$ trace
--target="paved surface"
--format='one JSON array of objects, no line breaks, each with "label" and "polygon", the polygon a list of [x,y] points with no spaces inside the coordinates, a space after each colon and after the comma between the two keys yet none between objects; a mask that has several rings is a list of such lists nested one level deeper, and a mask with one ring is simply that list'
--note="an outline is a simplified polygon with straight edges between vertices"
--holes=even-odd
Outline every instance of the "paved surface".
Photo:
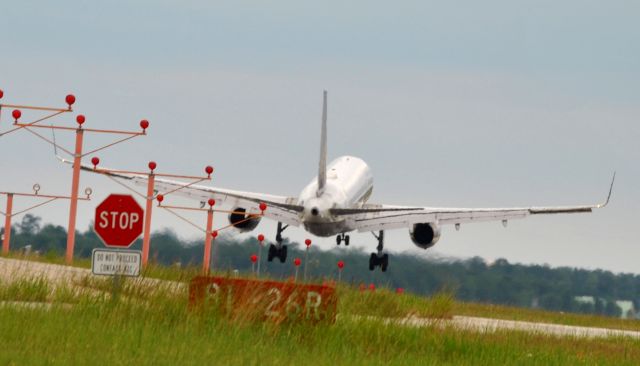
[{"label": "paved surface", "polygon": [[504,320],[485,318],[461,316],[455,316],[449,321],[451,325],[458,328],[486,332],[492,332],[500,330],[516,330],[549,335],[584,337],[592,338],[599,337],[630,337],[640,339],[640,332],[636,331],[577,326],[564,325],[547,323],[539,323],[522,321]]},{"label": "paved surface", "polygon": [[76,284],[84,278],[91,275],[91,271],[87,269],[30,261],[4,258],[0,258],[0,279],[5,283],[22,279],[35,279],[42,278],[48,280],[50,284],[54,286],[63,285],[71,285]]},{"label": "paved surface", "polygon": [[[89,277],[100,277],[104,278],[104,276],[94,276],[90,269],[79,268],[62,265],[15,259],[0,258],[0,281],[7,283],[21,279],[37,279],[42,278],[47,280],[52,287],[56,287],[61,285],[72,286],[82,286],[83,280]],[[139,277],[135,280],[138,285],[154,287],[165,286],[170,289],[178,291],[185,291],[189,287],[182,283],[170,281],[166,281],[150,278]]]},{"label": "paved surface", "polygon": [[[514,331],[521,331],[535,334],[556,336],[589,338],[608,337],[628,337],[636,339],[640,339],[640,331],[614,329],[580,326],[574,326],[557,324],[507,320],[477,317],[461,316],[453,316],[453,319],[441,319],[410,317],[399,320],[395,318],[385,318],[381,321],[386,324],[397,324],[415,327],[452,327],[462,330],[484,333],[488,333],[507,330]],[[373,317],[361,317],[355,316],[354,319],[364,319],[373,320],[377,318]]]},{"label": "paved surface", "polygon": [[575,326],[547,323],[543,323],[485,318],[480,317],[458,316],[453,316],[453,319],[433,319],[413,317],[406,318],[399,321],[394,319],[386,319],[386,322],[395,322],[403,325],[419,327],[436,326],[445,327],[450,326],[459,329],[487,333],[505,330],[525,331],[531,333],[544,335],[567,336],[592,338],[601,337],[628,337],[640,339],[640,331],[623,330],[615,329],[580,326]]}]

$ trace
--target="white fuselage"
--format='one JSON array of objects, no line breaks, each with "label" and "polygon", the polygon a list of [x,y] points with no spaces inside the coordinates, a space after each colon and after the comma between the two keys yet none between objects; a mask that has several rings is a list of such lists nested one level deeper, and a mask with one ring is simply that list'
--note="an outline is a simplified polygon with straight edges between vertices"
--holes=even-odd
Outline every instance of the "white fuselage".
[{"label": "white fuselage", "polygon": [[344,219],[335,216],[330,213],[330,209],[337,208],[359,208],[367,201],[372,192],[373,186],[373,178],[370,168],[362,159],[351,156],[342,156],[331,162],[327,167],[327,176],[326,185],[322,193],[318,194],[318,181],[317,177],[308,185],[304,189],[300,194],[298,204],[304,207],[302,214],[302,221],[306,230],[315,235],[325,237],[335,235],[353,230]]}]

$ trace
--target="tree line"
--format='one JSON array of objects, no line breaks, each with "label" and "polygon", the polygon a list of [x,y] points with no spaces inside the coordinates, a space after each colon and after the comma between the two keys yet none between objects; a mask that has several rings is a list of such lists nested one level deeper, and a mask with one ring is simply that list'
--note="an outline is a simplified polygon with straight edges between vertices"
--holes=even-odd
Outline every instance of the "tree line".
[{"label": "tree line", "polygon": [[[527,265],[510,263],[504,258],[489,264],[480,257],[465,259],[435,259],[413,253],[393,253],[389,268],[386,273],[368,271],[368,252],[353,248],[336,248],[326,251],[312,246],[308,253],[307,270],[310,279],[338,279],[337,261],[343,260],[345,265],[341,275],[342,280],[356,284],[374,283],[378,286],[400,287],[415,293],[427,295],[445,290],[453,292],[457,299],[464,301],[539,308],[556,311],[587,313],[620,316],[621,309],[615,304],[615,300],[631,300],[636,309],[640,308],[640,275],[565,267],[553,268],[547,265]],[[27,214],[20,222],[12,227],[12,250],[23,250],[27,247],[44,255],[61,255],[65,252],[67,232],[63,227],[49,224],[43,225],[39,217]],[[150,259],[161,265],[201,265],[204,242],[198,240],[188,241],[180,240],[174,232],[167,229],[152,233]],[[241,239],[237,237],[223,235],[216,238],[212,265],[214,269],[247,272],[252,271],[251,254],[258,254],[259,244],[255,238]],[[263,248],[261,266],[263,273],[275,278],[287,278],[294,274],[293,258],[305,258],[305,244],[286,241],[289,248],[288,261],[284,265],[278,262],[266,263],[267,247]],[[76,233],[75,256],[90,257],[92,249],[104,247],[102,243],[91,229]],[[578,296],[591,296],[596,300],[591,303],[576,301]],[[141,249],[141,239],[133,244],[132,249]],[[301,276],[304,267],[300,267]]]}]

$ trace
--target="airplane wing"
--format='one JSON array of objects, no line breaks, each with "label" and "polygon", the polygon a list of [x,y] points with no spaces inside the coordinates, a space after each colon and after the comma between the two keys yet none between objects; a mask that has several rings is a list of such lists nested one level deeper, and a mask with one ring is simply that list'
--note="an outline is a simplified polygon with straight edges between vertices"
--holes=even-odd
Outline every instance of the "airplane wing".
[{"label": "airplane wing", "polygon": [[[155,178],[154,188],[161,194],[164,192],[169,192],[173,195],[196,199],[201,202],[205,202],[210,198],[215,199],[217,203],[221,204],[225,203],[237,207],[243,207],[249,212],[259,212],[258,207],[260,203],[265,203],[268,207],[263,216],[293,226],[299,226],[301,223],[299,213],[304,209],[300,206],[296,205],[297,198],[258,193],[237,191],[221,188],[198,185],[189,185],[186,183],[159,178]],[[139,185],[146,186],[148,181],[148,177],[143,175],[130,178],[134,183]]]},{"label": "airplane wing", "polygon": [[418,223],[434,223],[440,225],[452,224],[458,226],[462,224],[491,221],[502,221],[505,226],[508,220],[524,218],[533,215],[591,212],[595,209],[604,207],[609,203],[615,179],[614,173],[607,198],[604,203],[588,205],[545,207],[488,208],[444,208],[422,207],[410,207],[368,204],[356,209],[332,209],[331,213],[336,216],[342,217],[347,221],[349,226],[361,232],[405,228],[409,228]]},{"label": "airplane wing", "polygon": [[[231,206],[245,208],[248,212],[260,212],[259,208],[260,203],[265,203],[269,207],[264,212],[264,217],[278,221],[293,226],[300,226],[301,222],[299,213],[303,210],[302,206],[297,205],[297,198],[249,192],[245,192],[188,183],[155,177],[154,182],[154,188],[157,194],[163,194],[168,192],[172,195],[195,199],[202,203],[211,198],[215,199],[217,204],[227,204]],[[103,175],[124,181],[128,181],[145,188],[148,184],[148,175],[131,173],[113,172],[108,169],[95,168],[88,165],[82,164],[81,169],[90,172]],[[63,162],[72,164],[72,162],[57,156]]]}]

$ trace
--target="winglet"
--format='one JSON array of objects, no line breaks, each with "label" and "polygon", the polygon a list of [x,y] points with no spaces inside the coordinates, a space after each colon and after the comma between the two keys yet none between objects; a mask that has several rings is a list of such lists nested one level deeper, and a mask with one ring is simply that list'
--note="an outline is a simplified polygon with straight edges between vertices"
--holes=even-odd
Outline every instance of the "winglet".
[{"label": "winglet", "polygon": [[611,197],[614,184],[616,175],[616,172],[614,172],[610,187],[610,188],[606,201],[598,206],[598,208],[602,208],[607,206],[609,203]]},{"label": "winglet", "polygon": [[323,107],[322,120],[321,135],[320,158],[319,163],[318,184],[318,188],[316,194],[317,197],[320,197],[323,193],[326,185],[327,175],[326,177],[327,154],[327,93],[326,89],[323,93]]}]

